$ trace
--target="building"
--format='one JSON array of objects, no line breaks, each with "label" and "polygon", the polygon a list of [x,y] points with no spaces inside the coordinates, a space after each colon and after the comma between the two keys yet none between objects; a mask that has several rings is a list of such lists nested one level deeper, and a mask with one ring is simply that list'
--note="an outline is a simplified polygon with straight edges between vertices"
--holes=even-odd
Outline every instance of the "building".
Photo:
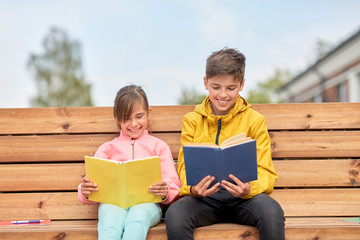
[{"label": "building", "polygon": [[357,32],[336,47],[325,56],[307,69],[292,79],[278,90],[281,99],[285,102],[341,102],[360,102],[360,28]]}]

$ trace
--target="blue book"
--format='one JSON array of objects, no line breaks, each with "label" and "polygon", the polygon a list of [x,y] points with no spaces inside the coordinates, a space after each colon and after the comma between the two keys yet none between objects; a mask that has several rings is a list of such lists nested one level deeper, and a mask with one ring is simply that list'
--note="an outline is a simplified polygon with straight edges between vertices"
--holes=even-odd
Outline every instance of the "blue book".
[{"label": "blue book", "polygon": [[216,178],[209,187],[222,180],[226,180],[233,183],[233,182],[227,175],[232,174],[244,183],[257,180],[257,165],[256,140],[246,137],[244,132],[226,140],[219,146],[215,144],[199,143],[193,143],[189,145],[183,146],[184,160],[187,181],[187,185],[196,185],[207,175],[213,176]]}]

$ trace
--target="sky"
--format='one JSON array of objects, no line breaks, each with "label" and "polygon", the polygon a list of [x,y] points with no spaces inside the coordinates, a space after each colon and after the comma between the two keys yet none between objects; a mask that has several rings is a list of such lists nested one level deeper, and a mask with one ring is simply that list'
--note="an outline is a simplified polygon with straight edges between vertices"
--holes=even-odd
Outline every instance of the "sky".
[{"label": "sky", "polygon": [[85,80],[92,85],[92,95],[95,106],[112,106],[117,91],[122,87],[129,84],[141,85],[147,93],[150,105],[171,105],[178,104],[182,88],[195,88],[198,92],[206,94],[203,84],[206,59],[213,52],[226,47],[235,48],[246,55],[245,87],[241,95],[245,96],[250,89],[256,88],[256,84],[267,79],[278,69],[288,69],[296,75],[305,69],[314,60],[316,41],[321,40],[337,45],[360,29],[360,0],[304,0],[300,1],[278,0],[133,0],[76,0],[0,0],[0,108],[17,108],[30,107],[30,99],[37,94],[36,83],[27,65],[30,54],[42,54],[44,50],[41,43],[52,27],[57,27],[65,31],[70,39],[81,42],[81,53]]}]

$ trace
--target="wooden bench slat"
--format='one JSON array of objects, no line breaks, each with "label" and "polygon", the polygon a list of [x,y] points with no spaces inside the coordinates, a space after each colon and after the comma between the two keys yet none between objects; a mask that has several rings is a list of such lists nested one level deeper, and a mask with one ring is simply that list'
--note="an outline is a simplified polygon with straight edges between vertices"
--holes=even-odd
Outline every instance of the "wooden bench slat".
[{"label": "wooden bench slat", "polygon": [[0,220],[29,219],[40,219],[63,220],[70,219],[74,220],[87,219],[97,219],[97,205],[88,205],[78,202],[77,197],[77,192],[53,192],[37,193],[6,193],[0,194],[0,205],[7,211],[0,211]]},{"label": "wooden bench slat", "polygon": [[83,163],[67,163],[65,164],[10,164],[0,165],[0,192],[10,192],[33,191],[75,191],[82,180],[82,177],[85,173],[85,168]]},{"label": "wooden bench slat", "polygon": [[36,134],[59,133],[70,133],[93,132],[114,132],[116,129],[116,125],[112,116],[112,107],[99,107],[95,108],[91,107],[77,107],[75,108],[69,107],[63,108],[16,108],[0,109],[0,134]]},{"label": "wooden bench slat", "polygon": [[97,240],[97,220],[91,220],[89,221],[52,221],[50,225],[46,225],[38,226],[34,225],[30,226],[0,226],[0,239],[5,240],[20,240],[49,239],[60,240],[64,239],[69,240]]},{"label": "wooden bench slat", "polygon": [[[61,161],[82,161],[84,155],[93,155],[98,147],[103,143],[112,139],[119,135],[115,134],[88,134],[86,135],[45,135],[23,136],[0,136],[0,162],[38,162]],[[307,131],[303,132],[271,132],[270,135],[272,143],[272,154],[273,158],[324,158],[329,157],[333,158],[350,157],[360,157],[360,131]],[[154,133],[153,135],[167,142],[170,147],[173,154],[173,158],[177,159],[179,148],[179,142],[180,133]]]},{"label": "wooden bench slat", "polygon": [[283,160],[273,161],[277,173],[279,177],[274,187],[347,187],[360,186],[360,175],[358,174],[360,171],[360,160],[342,159],[335,159],[317,160],[311,159],[313,160]]},{"label": "wooden bench slat", "polygon": [[[113,133],[119,131],[114,120],[112,107],[67,107],[63,108],[18,108],[0,109],[0,134],[44,134],[67,133]],[[149,125],[149,130],[156,132],[180,132],[184,114],[193,110],[194,106],[165,106],[152,106]]]},{"label": "wooden bench slat", "polygon": [[302,132],[269,132],[272,144],[272,154],[273,158],[324,158],[328,157],[330,158],[355,157],[360,157],[360,131],[306,131]]},{"label": "wooden bench slat", "polygon": [[[0,134],[38,134],[61,133],[112,133],[118,131],[113,118],[112,107],[67,107],[63,108],[16,108],[0,109]],[[253,104],[254,109],[265,115],[269,130],[284,130],[289,129],[293,130],[310,129],[360,129],[360,103],[309,103],[307,104]],[[181,131],[181,124],[184,114],[193,110],[195,106],[189,105],[187,106],[152,106],[152,111],[150,121],[150,125],[153,132],[172,132]]]},{"label": "wooden bench slat", "polygon": [[[0,162],[4,163],[11,162],[15,163],[18,162],[56,162],[81,161],[84,159],[84,155],[93,155],[101,144],[118,136],[118,134],[87,134],[85,135],[44,135],[22,136],[0,136]],[[177,158],[180,134],[181,133],[158,133],[153,135],[167,142],[171,149],[174,158]]]},{"label": "wooden bench slat", "polygon": [[[68,219],[97,219],[97,209],[96,205],[83,205],[77,201],[77,192],[51,192],[49,193],[5,193],[1,194],[0,203],[7,211],[0,212],[0,219],[4,220],[19,219],[51,219],[55,220]],[[356,189],[275,189],[271,196],[280,203],[284,210],[286,216],[360,216],[360,204],[358,200],[360,197],[360,192]]]},{"label": "wooden bench slat", "polygon": [[[327,160],[282,160],[274,161],[274,165],[279,177],[275,185],[276,188],[283,187],[351,187],[360,185],[360,176],[358,173],[360,170],[360,160],[342,159],[329,159]],[[6,164],[0,165],[0,192],[44,191],[57,191],[76,190],[78,185],[81,181],[81,177],[85,174],[85,168],[83,163],[46,164]]]},{"label": "wooden bench slat", "polygon": [[263,114],[266,118],[269,130],[305,130],[328,129],[360,129],[360,103],[332,103],[292,103],[270,104],[253,104],[254,109]]},{"label": "wooden bench slat", "polygon": [[[57,239],[82,240],[97,240],[97,220],[79,221],[53,221],[49,226],[12,226],[0,227],[0,239],[7,240]],[[356,223],[351,223],[343,221],[339,218],[288,218],[285,223],[286,238],[291,240],[306,239],[326,239],[357,240],[360,233],[360,229]],[[225,223],[218,223],[220,224],[202,227],[195,229],[195,240],[206,239],[239,239],[240,235],[247,236],[247,239],[255,239],[258,234],[256,228],[237,224]],[[167,240],[165,231],[165,225],[163,222],[154,227],[150,228],[147,238],[147,240]],[[219,232],[224,235],[219,236]],[[14,233],[14,228],[17,231]]]},{"label": "wooden bench slat", "polygon": [[[280,203],[285,213],[285,216],[360,216],[360,190],[354,188],[349,189],[345,188],[342,189],[339,188],[335,189],[277,189],[270,195]],[[358,211],[354,209],[359,209],[359,213]]]}]

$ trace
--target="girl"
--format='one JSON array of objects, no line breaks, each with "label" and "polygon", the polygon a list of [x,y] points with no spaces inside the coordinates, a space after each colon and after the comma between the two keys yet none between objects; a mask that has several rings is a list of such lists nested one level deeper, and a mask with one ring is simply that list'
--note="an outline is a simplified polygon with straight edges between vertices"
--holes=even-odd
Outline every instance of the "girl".
[{"label": "girl", "polygon": [[[143,158],[153,156],[160,156],[161,160],[161,169],[162,181],[155,183],[149,187],[149,192],[162,197],[162,204],[169,204],[178,199],[178,194],[181,184],[175,169],[174,164],[169,146],[163,141],[148,134],[147,128],[150,109],[146,95],[142,88],[134,85],[130,85],[119,90],[116,96],[114,108],[114,117],[120,130],[120,136],[100,146],[94,156],[102,158],[120,161],[125,161],[136,158]],[[107,240],[112,239],[146,239],[147,233],[149,228],[157,224],[161,220],[162,212],[159,204],[155,203],[142,203],[126,209],[110,204],[100,204],[98,211],[99,222],[98,223],[98,238]],[[81,203],[98,204],[87,199],[89,195],[92,191],[98,191],[96,183],[93,183],[90,178],[84,177],[82,182],[78,188],[78,198]]]}]

